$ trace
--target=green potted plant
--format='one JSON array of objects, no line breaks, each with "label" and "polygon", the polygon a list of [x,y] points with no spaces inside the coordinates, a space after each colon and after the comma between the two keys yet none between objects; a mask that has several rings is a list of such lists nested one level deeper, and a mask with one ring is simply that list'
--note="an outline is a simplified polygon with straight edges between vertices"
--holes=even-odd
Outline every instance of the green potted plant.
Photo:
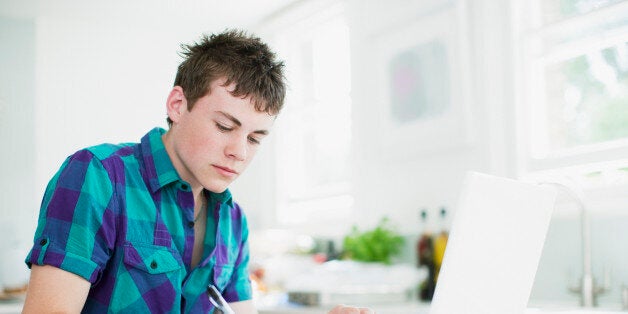
[{"label": "green potted plant", "polygon": [[386,264],[390,264],[393,257],[400,253],[404,243],[404,238],[391,228],[388,217],[383,217],[374,229],[362,232],[354,225],[350,233],[344,237],[343,244],[343,258],[365,262],[378,262]]}]

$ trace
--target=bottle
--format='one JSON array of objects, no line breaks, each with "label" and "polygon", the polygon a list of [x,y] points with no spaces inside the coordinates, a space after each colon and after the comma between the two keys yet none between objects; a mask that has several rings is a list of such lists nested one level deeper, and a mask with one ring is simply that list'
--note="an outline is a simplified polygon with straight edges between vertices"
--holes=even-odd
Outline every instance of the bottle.
[{"label": "bottle", "polygon": [[335,242],[332,240],[328,240],[327,243],[327,253],[326,251],[327,257],[327,261],[336,260],[338,259],[340,255],[337,251],[335,247]]},{"label": "bottle", "polygon": [[445,252],[448,239],[448,231],[446,225],[446,216],[447,212],[445,207],[441,207],[440,212],[440,220],[441,230],[439,234],[435,237],[434,242],[434,251],[433,255],[434,259],[434,269],[435,274],[434,278],[435,284],[438,279],[438,275],[442,264]]},{"label": "bottle", "polygon": [[425,209],[420,212],[420,217],[422,225],[422,232],[417,243],[417,267],[426,267],[428,271],[428,277],[419,286],[419,300],[428,301],[432,299],[435,287],[434,282],[434,272],[433,241],[431,232],[429,229],[427,221],[427,212]]}]

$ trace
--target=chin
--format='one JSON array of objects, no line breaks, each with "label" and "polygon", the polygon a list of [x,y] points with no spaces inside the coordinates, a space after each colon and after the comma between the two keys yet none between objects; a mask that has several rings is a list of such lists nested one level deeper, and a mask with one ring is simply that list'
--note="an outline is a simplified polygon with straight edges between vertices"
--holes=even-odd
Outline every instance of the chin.
[{"label": "chin", "polygon": [[228,184],[223,184],[225,185],[219,184],[211,184],[209,185],[205,185],[204,188],[209,191],[215,193],[223,193],[228,188]]}]

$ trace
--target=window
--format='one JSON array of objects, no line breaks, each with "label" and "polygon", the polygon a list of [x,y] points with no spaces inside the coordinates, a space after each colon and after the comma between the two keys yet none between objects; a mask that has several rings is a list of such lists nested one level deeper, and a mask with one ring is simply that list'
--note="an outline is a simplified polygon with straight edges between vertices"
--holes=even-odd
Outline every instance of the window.
[{"label": "window", "polygon": [[336,4],[286,27],[281,28],[275,42],[287,65],[287,76],[289,87],[285,108],[278,119],[276,127],[277,151],[277,205],[276,214],[278,225],[295,227],[306,223],[322,223],[341,220],[351,215],[353,201],[350,184],[351,122],[349,39],[349,30],[343,14],[343,6]]},{"label": "window", "polygon": [[585,177],[606,171],[625,173],[628,162],[623,161],[628,157],[628,1],[612,0],[537,0],[533,1],[519,1],[520,21],[526,21],[519,25],[523,93],[520,98],[520,108],[525,120],[520,130],[523,156],[523,172],[547,171],[562,168],[581,173]]},{"label": "window", "polygon": [[540,15],[541,23],[545,25],[561,21],[568,18],[582,15],[613,4],[621,2],[623,0],[545,0],[537,2],[541,9],[536,14]]}]

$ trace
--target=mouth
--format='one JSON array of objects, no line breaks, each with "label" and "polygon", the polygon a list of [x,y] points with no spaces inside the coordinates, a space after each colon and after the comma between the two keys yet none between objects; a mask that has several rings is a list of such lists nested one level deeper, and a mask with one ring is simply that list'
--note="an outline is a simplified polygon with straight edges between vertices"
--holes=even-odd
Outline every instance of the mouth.
[{"label": "mouth", "polygon": [[212,165],[218,172],[226,176],[233,176],[238,175],[237,171],[236,171],[232,169],[231,168],[214,165]]}]

